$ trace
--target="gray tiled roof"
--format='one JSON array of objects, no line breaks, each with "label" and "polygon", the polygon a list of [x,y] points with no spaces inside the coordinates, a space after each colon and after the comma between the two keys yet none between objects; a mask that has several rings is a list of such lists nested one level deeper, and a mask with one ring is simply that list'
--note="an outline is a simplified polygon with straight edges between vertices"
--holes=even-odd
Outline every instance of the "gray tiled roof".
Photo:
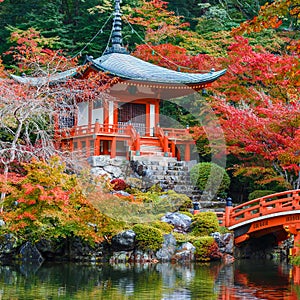
[{"label": "gray tiled roof", "polygon": [[[188,84],[192,85],[209,83],[214,81],[224,74],[227,70],[213,71],[206,73],[188,73],[175,71],[144,61],[129,54],[119,53],[109,53],[111,54],[106,54],[96,59],[89,57],[87,59],[97,70],[106,72],[114,76],[120,77],[122,79],[152,83],[171,84]],[[10,76],[18,82],[24,84],[29,84],[35,86],[43,85],[43,84],[60,82],[77,75],[76,67],[69,70],[52,75],[41,77],[20,76],[12,75]]]},{"label": "gray tiled roof", "polygon": [[38,77],[22,76],[10,75],[14,80],[20,83],[25,84],[29,84],[33,86],[40,86],[49,83],[54,83],[64,81],[68,78],[75,76],[77,73],[76,68],[72,68],[72,69],[62,72],[47,76]]},{"label": "gray tiled roof", "polygon": [[129,54],[117,53],[111,53],[102,56],[96,59],[89,57],[88,58],[92,65],[98,69],[109,73],[120,78],[125,79],[140,81],[170,84],[200,84],[214,81],[225,73],[226,70],[217,71],[217,72],[212,71],[207,73],[188,73],[180,72],[164,68],[139,59]]}]

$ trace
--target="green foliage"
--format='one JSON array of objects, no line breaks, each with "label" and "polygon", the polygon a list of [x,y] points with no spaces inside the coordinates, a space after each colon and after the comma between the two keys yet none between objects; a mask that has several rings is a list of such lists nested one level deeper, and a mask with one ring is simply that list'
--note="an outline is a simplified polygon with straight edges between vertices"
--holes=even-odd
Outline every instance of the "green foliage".
[{"label": "green foliage", "polygon": [[220,228],[216,213],[212,212],[201,212],[197,214],[196,214],[191,225],[192,230],[192,234],[196,236],[207,236],[214,232],[218,232]]},{"label": "green foliage", "polygon": [[193,243],[193,241],[195,238],[196,237],[190,234],[185,234],[177,232],[172,232],[172,234],[175,238],[178,244],[180,244],[188,242]]},{"label": "green foliage", "polygon": [[189,217],[192,219],[194,216],[191,212],[187,211],[180,211],[180,213]]},{"label": "green foliage", "polygon": [[33,162],[24,166],[27,175],[21,177],[9,178],[7,184],[0,184],[0,191],[5,191],[7,195],[3,203],[4,211],[2,215],[5,225],[1,227],[1,233],[12,233],[17,237],[20,242],[29,240],[35,242],[41,239],[57,240],[66,239],[73,237],[79,237],[83,240],[92,244],[96,242],[100,242],[104,240],[104,234],[108,237],[112,235],[114,222],[102,214],[90,204],[84,196],[79,186],[75,175],[69,175],[64,172],[65,167],[58,158],[53,158],[49,164],[42,162]]},{"label": "green foliage", "polygon": [[213,237],[209,236],[195,236],[191,234],[184,234],[180,233],[174,232],[172,233],[176,239],[177,243],[181,244],[189,242],[190,243],[194,245],[196,249],[195,254],[196,260],[199,261],[206,261],[210,260],[211,255],[213,251],[217,251],[218,247]]},{"label": "green foliage", "polygon": [[199,237],[193,240],[193,245],[194,245],[196,249],[195,254],[196,260],[201,261],[206,261],[210,260],[210,256],[212,252],[213,249],[216,248],[216,243],[213,237],[206,236],[204,237]]},{"label": "green foliage", "polygon": [[251,192],[248,197],[248,200],[251,200],[259,198],[265,196],[275,193],[277,192],[270,190],[256,190],[252,192]]},{"label": "green foliage", "polygon": [[191,208],[193,207],[192,201],[187,195],[183,194],[176,193],[176,192],[172,190],[168,190],[164,195],[165,199],[173,205],[173,206],[181,211],[186,211]]},{"label": "green foliage", "polygon": [[290,258],[290,262],[291,264],[296,266],[300,266],[300,255],[296,255],[298,256],[291,256]]},{"label": "green foliage", "polygon": [[174,226],[168,223],[157,220],[155,221],[154,221],[148,224],[150,225],[150,226],[158,229],[164,234],[168,234],[172,232],[174,228]]},{"label": "green foliage", "polygon": [[192,167],[190,174],[192,183],[200,189],[200,190],[214,193],[217,187],[217,194],[224,197],[226,191],[229,187],[230,183],[230,178],[225,169],[224,169],[216,164],[207,162],[202,162],[204,163],[199,163]]},{"label": "green foliage", "polygon": [[136,235],[136,239],[137,247],[142,250],[151,250],[156,251],[161,248],[163,241],[163,236],[162,232],[158,229],[151,226],[149,226],[142,224],[136,224],[132,228]]}]

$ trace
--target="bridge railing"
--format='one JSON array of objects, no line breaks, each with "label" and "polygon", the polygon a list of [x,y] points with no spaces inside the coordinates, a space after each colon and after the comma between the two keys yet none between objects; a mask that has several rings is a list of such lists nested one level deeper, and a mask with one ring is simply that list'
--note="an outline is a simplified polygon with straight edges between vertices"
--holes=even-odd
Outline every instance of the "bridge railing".
[{"label": "bridge railing", "polygon": [[298,190],[294,190],[286,191],[269,195],[246,202],[231,209],[229,218],[229,222],[228,227],[241,223],[254,218],[272,214],[287,211],[296,210],[300,210],[300,189]]}]

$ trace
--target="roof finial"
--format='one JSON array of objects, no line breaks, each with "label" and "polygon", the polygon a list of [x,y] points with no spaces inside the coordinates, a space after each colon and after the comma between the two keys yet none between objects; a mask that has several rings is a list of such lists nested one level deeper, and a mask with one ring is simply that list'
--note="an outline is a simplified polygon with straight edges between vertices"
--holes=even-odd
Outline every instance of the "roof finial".
[{"label": "roof finial", "polygon": [[112,32],[111,39],[111,47],[108,48],[105,52],[105,54],[114,53],[128,53],[126,49],[122,46],[122,23],[120,7],[121,0],[115,0],[115,8],[114,15]]}]

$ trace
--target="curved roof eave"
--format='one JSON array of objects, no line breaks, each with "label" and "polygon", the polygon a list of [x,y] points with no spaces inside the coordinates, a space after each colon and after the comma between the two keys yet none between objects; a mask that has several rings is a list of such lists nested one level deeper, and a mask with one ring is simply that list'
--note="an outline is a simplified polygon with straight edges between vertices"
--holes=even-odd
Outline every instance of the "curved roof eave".
[{"label": "curved roof eave", "polygon": [[102,56],[96,59],[89,57],[87,59],[95,69],[106,72],[122,79],[146,82],[166,84],[188,84],[188,85],[209,83],[214,81],[226,73],[226,69],[218,71],[213,71],[206,73],[185,73],[172,70],[149,63],[128,54],[120,53],[111,53]]},{"label": "curved roof eave", "polygon": [[77,69],[78,68],[72,68],[72,69],[52,75],[39,77],[23,76],[19,76],[11,74],[10,75],[11,78],[18,82],[22,84],[28,84],[32,86],[41,86],[47,84],[51,84],[63,81],[67,79],[75,76],[78,74]]}]

